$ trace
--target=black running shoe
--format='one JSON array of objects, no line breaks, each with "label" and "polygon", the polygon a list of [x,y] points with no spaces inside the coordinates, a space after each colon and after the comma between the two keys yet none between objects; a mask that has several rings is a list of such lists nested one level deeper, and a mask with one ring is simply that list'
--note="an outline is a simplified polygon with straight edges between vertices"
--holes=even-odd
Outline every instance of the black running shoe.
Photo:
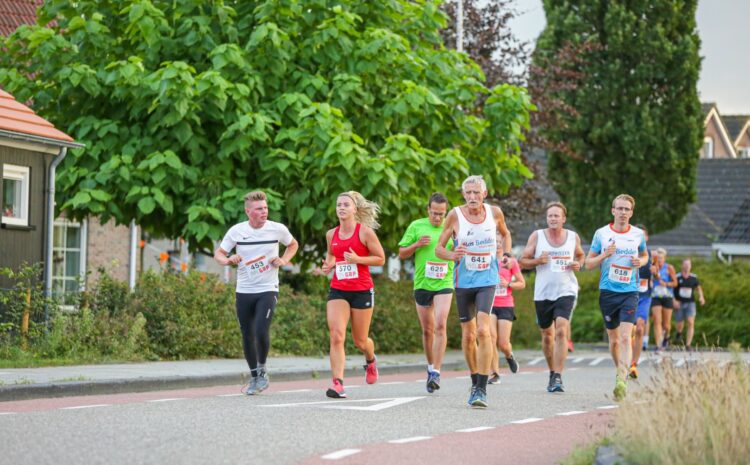
[{"label": "black running shoe", "polygon": [[547,388],[548,393],[549,392],[555,392],[555,373],[551,371]]},{"label": "black running shoe", "polygon": [[512,354],[510,358],[506,358],[509,368],[512,373],[517,373],[519,369],[519,365],[515,358],[513,354]]},{"label": "black running shoe", "polygon": [[553,390],[550,392],[564,392],[563,383],[562,384],[561,374],[556,372],[553,378]]}]

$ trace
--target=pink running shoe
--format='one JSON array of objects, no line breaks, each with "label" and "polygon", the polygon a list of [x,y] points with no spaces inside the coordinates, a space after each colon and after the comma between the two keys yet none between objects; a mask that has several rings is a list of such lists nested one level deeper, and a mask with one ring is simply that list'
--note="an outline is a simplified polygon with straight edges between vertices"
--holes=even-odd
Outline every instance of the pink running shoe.
[{"label": "pink running shoe", "polygon": [[367,363],[364,367],[366,372],[366,384],[375,384],[378,379],[378,372],[376,364],[376,358],[371,363]]},{"label": "pink running shoe", "polygon": [[332,387],[328,388],[326,392],[326,396],[330,398],[347,398],[344,388],[343,384],[343,380],[334,377]]}]

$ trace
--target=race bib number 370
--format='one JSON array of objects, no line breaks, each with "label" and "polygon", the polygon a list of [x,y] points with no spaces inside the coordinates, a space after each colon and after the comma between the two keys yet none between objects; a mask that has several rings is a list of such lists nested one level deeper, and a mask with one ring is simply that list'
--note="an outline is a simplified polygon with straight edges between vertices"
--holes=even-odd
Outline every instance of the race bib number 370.
[{"label": "race bib number 370", "polygon": [[358,269],[356,264],[351,264],[343,261],[341,262],[337,262],[335,272],[338,280],[357,279],[358,277]]},{"label": "race bib number 370", "polygon": [[448,268],[448,263],[442,262],[433,262],[427,261],[425,265],[425,275],[427,278],[440,280],[444,279],[447,274]]},{"label": "race bib number 370", "polygon": [[624,283],[630,283],[633,273],[633,268],[616,265],[611,265],[609,270],[608,279],[613,282]]},{"label": "race bib number 370", "polygon": [[465,262],[465,266],[467,270],[474,271],[482,271],[490,269],[491,253],[467,253],[464,258]]}]

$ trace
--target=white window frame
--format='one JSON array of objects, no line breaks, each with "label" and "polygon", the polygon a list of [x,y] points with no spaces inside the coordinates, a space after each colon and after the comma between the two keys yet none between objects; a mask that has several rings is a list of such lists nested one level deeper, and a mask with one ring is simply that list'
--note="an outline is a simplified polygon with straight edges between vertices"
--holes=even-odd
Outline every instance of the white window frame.
[{"label": "white window frame", "polygon": [[708,145],[708,152],[707,154],[705,149],[704,154],[705,158],[712,159],[714,158],[714,142],[712,137],[704,137],[704,150],[706,146],[707,143]]},{"label": "white window frame", "polygon": [[[6,179],[16,181],[21,183],[20,217],[11,217],[3,215],[1,220],[4,224],[20,226],[29,226],[29,203],[30,181],[30,167],[8,164],[3,164],[2,179],[4,184]],[[2,202],[5,203],[5,198]]]},{"label": "white window frame", "polygon": [[740,158],[750,158],[750,147],[742,147],[738,149],[738,154]]},{"label": "white window frame", "polygon": [[[60,227],[68,228],[69,227],[77,227],[81,229],[79,234],[80,242],[78,249],[79,253],[79,276],[75,278],[74,277],[54,275],[54,270],[53,272],[51,289],[55,289],[54,281],[66,281],[76,279],[79,281],[79,292],[85,290],[86,265],[87,261],[87,230],[88,223],[86,219],[79,223],[69,220],[66,218],[58,218],[53,223],[53,228]],[[56,252],[62,252],[65,258],[65,251],[77,249],[69,248],[65,245],[62,247],[54,247],[53,243],[53,257]],[[77,308],[72,305],[61,305],[60,308],[64,310],[74,310]],[[63,240],[63,244],[67,243],[66,236]],[[62,270],[66,269],[65,263],[63,263]],[[63,284],[63,290],[66,288]]]}]

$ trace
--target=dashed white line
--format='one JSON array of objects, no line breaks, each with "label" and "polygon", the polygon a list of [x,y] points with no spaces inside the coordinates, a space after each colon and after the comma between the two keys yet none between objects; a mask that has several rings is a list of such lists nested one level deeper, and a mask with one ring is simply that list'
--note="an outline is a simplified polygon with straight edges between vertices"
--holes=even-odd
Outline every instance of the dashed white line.
[{"label": "dashed white line", "polygon": [[590,361],[589,366],[595,366],[605,360],[605,358],[603,357],[597,357],[599,358],[595,358],[591,363]]},{"label": "dashed white line", "polygon": [[392,381],[394,382],[390,382],[378,383],[381,385],[394,385],[403,384],[406,382],[400,381]]},{"label": "dashed white line", "polygon": [[151,403],[168,402],[182,400],[186,399],[184,398],[162,398],[164,399],[160,399],[148,400],[147,402]]},{"label": "dashed white line", "polygon": [[586,358],[582,357],[578,357],[574,359],[573,358],[572,363],[580,363]]},{"label": "dashed white line", "polygon": [[362,451],[361,449],[345,449],[324,455],[320,458],[328,460],[336,460],[356,454]]},{"label": "dashed white line", "polygon": [[495,427],[487,426],[483,426],[481,427],[477,427],[464,429],[456,430],[456,432],[463,433],[469,433],[482,431],[495,429]]},{"label": "dashed white line", "polygon": [[607,405],[603,406],[597,407],[597,409],[605,410],[610,409],[615,409],[620,407],[617,405]]},{"label": "dashed white line", "polygon": [[572,367],[574,368],[569,368],[565,370],[567,371],[573,371],[580,370],[580,368],[578,367]]},{"label": "dashed white line", "polygon": [[308,392],[313,391],[310,389],[299,389],[295,390],[289,390],[279,391],[279,393],[297,393]]},{"label": "dashed white line", "polygon": [[587,413],[588,412],[582,411],[571,411],[567,412],[559,413],[556,415],[561,416],[569,416]]},{"label": "dashed white line", "polygon": [[534,359],[527,365],[533,366],[546,359],[543,357],[538,357]]},{"label": "dashed white line", "polygon": [[457,377],[453,379],[459,379],[463,380],[465,379],[469,379],[472,377],[468,376],[459,376],[461,377]]},{"label": "dashed white line", "polygon": [[356,385],[348,385],[344,386],[347,388],[345,389],[358,388],[364,387],[362,385],[358,385],[354,384]]},{"label": "dashed white line", "polygon": [[402,444],[421,441],[431,439],[431,437],[425,436],[417,436],[413,437],[405,438],[387,441],[390,443],[395,444]]},{"label": "dashed white line", "polygon": [[420,379],[413,381],[417,383],[422,383],[426,382],[426,378],[424,379]]},{"label": "dashed white line", "polygon": [[529,375],[537,373],[537,372],[522,371],[520,374],[523,375]]},{"label": "dashed white line", "polygon": [[16,412],[0,412],[0,415],[12,415],[16,414]]},{"label": "dashed white line", "polygon": [[509,423],[513,424],[524,424],[536,422],[544,420],[541,418],[536,418],[532,417],[533,418],[522,419],[524,420],[513,421]]},{"label": "dashed white line", "polygon": [[239,393],[235,394],[225,394],[217,395],[217,397],[233,397],[242,396],[246,395],[242,393]]},{"label": "dashed white line", "polygon": [[91,405],[73,406],[60,408],[60,409],[64,410],[68,410],[83,409],[90,408],[107,407],[112,405],[110,404],[93,404]]}]

